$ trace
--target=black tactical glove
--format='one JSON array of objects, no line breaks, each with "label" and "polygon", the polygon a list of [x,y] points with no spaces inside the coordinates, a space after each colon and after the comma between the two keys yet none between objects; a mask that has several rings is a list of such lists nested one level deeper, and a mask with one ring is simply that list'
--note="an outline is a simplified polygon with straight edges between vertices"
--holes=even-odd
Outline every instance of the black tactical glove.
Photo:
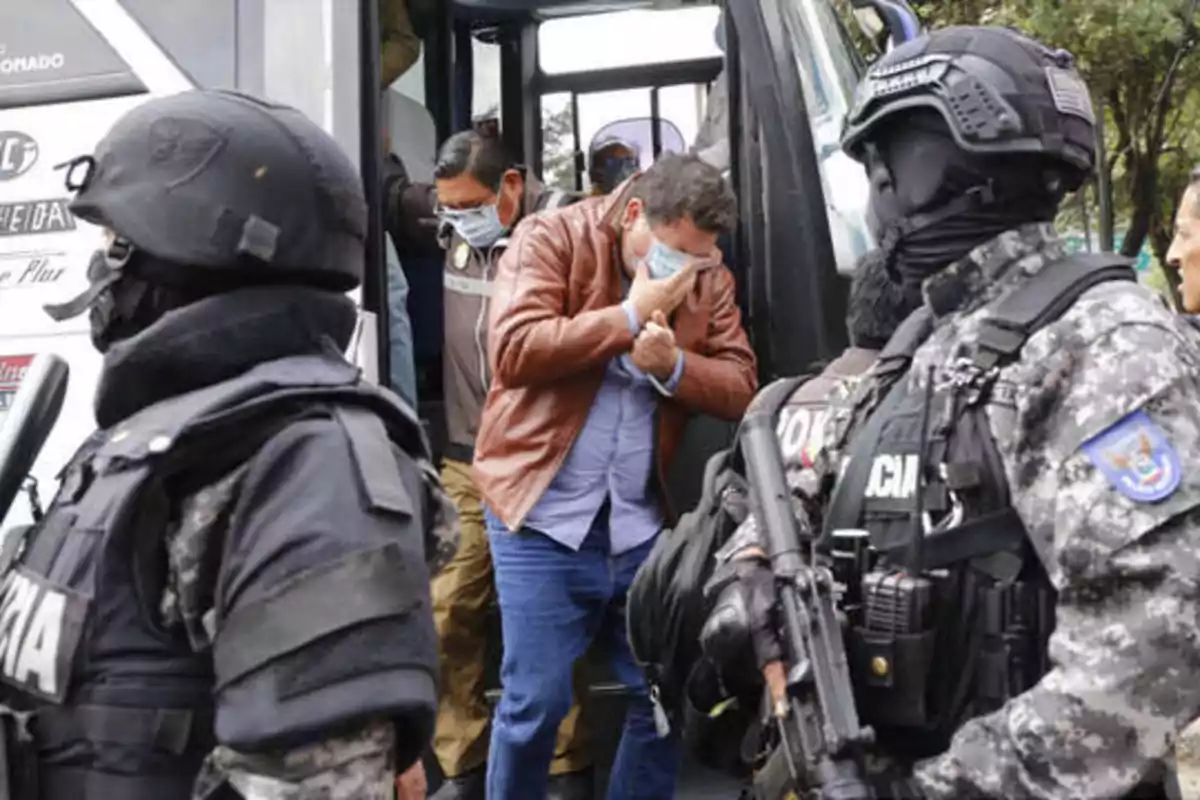
[{"label": "black tactical glove", "polygon": [[767,562],[758,558],[748,558],[728,562],[718,567],[705,589],[706,598],[716,598],[712,611],[701,633],[701,646],[706,654],[719,664],[728,663],[748,644],[753,647],[758,668],[768,663],[782,659],[783,654],[777,633],[775,578]]}]

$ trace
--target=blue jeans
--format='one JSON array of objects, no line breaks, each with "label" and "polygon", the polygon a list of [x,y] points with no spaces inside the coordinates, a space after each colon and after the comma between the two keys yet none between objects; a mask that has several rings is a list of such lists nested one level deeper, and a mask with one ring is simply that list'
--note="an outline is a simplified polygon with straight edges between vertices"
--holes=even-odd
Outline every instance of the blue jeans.
[{"label": "blue jeans", "polygon": [[607,514],[601,512],[578,553],[529,528],[511,534],[488,512],[487,523],[502,622],[503,654],[501,669],[502,695],[493,722],[487,776],[487,800],[544,800],[557,729],[572,703],[572,667],[597,637],[606,637],[617,678],[633,691],[608,790],[609,800],[668,800],[672,797],[683,750],[676,735],[658,737],[643,675],[633,659],[626,637],[624,599],[637,570],[650,552],[654,540],[614,557],[610,552]]}]

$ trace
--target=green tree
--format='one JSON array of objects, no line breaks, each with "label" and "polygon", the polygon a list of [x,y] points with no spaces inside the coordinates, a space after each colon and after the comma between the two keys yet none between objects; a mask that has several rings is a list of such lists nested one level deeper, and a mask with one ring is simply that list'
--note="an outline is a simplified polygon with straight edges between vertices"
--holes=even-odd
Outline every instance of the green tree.
[{"label": "green tree", "polygon": [[1161,263],[1169,246],[1171,223],[1188,165],[1200,158],[1195,128],[1200,100],[1200,58],[1196,53],[1200,35],[1197,0],[926,0],[913,4],[927,25],[966,24],[1006,24],[1073,53],[1092,91],[1094,104],[1101,117],[1105,146],[1088,210],[1095,215],[1103,246],[1112,246],[1112,234],[1119,223],[1126,231],[1120,250],[1134,256],[1147,240]]},{"label": "green tree", "polygon": [[574,191],[576,187],[576,154],[574,145],[573,122],[570,105],[566,105],[558,111],[543,111],[543,179],[549,186],[567,191]]}]

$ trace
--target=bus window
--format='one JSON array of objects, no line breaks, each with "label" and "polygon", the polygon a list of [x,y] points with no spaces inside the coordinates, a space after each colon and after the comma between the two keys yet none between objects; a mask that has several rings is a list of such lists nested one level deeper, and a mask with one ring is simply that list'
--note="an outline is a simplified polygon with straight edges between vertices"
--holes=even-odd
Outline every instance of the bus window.
[{"label": "bus window", "polygon": [[566,191],[575,191],[577,184],[577,167],[574,116],[570,93],[545,94],[541,99],[542,121],[543,128],[542,180],[548,186]]},{"label": "bus window", "polygon": [[[645,120],[644,131],[652,131],[654,119],[666,133],[659,141],[660,154],[664,151],[683,152],[694,142],[705,111],[707,84],[679,84],[658,88],[637,88],[604,92],[564,93],[547,94],[542,97],[543,147],[543,179],[556,187],[572,191],[591,191],[586,160],[599,135],[615,123],[630,120]],[[653,163],[654,153],[651,146],[641,153],[642,169]]]},{"label": "bus window", "polygon": [[[630,89],[618,91],[578,94],[579,124],[579,150],[583,152],[585,159],[591,146],[601,129],[616,121],[634,118],[651,118],[651,106],[650,91],[646,89]],[[583,184],[578,188],[589,193],[592,189],[591,182],[587,175],[587,164],[584,163]]]},{"label": "bus window", "polygon": [[827,3],[810,0],[788,0],[783,4],[785,25],[796,44],[794,49],[811,125],[834,252],[839,273],[849,274],[859,258],[875,245],[866,222],[867,180],[862,167],[843,153],[840,147],[841,124],[850,102],[863,65],[836,13]]},{"label": "bus window", "polygon": [[548,75],[575,73],[628,66],[660,64],[722,56],[712,33],[721,12],[715,5],[658,11],[637,10],[549,20],[541,24],[538,37],[539,63],[542,71]]},{"label": "bus window", "polygon": [[640,117],[618,120],[604,126],[593,136],[587,150],[588,180],[590,194],[603,194],[611,191],[635,171],[648,169],[658,157],[667,152],[684,153],[688,149],[683,136],[673,123],[662,118]]},{"label": "bus window", "polygon": [[[670,131],[672,140],[682,137],[684,144],[664,148],[662,140],[639,154],[644,169],[664,150],[686,150],[695,141],[704,116],[709,90],[719,71],[721,54],[715,35],[720,10],[712,6],[658,11],[629,11],[553,19],[541,23],[538,29],[539,66],[548,84],[542,97],[542,147],[543,177],[556,187],[583,192],[592,192],[587,161],[598,134],[608,125],[625,120],[647,120],[646,131]],[[666,82],[657,66],[677,69]],[[608,77],[606,71],[622,72]]]},{"label": "bus window", "polygon": [[670,123],[680,132],[686,145],[690,146],[694,143],[706,110],[708,91],[707,84],[680,84],[660,88],[658,94],[658,114],[661,119]]},{"label": "bus window", "polygon": [[485,118],[498,120],[502,124],[500,44],[485,42],[473,37],[473,58],[472,115],[473,119]]}]

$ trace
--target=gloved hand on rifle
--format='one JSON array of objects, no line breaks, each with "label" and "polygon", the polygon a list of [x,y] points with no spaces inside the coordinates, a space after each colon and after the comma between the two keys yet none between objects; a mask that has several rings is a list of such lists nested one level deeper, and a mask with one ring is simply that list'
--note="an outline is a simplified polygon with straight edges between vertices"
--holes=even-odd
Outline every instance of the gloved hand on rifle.
[{"label": "gloved hand on rifle", "polygon": [[744,661],[748,650],[752,651],[754,665],[770,685],[773,702],[777,703],[786,695],[786,681],[782,665],[783,649],[777,633],[778,617],[774,574],[765,558],[760,553],[746,552],[718,567],[705,587],[704,594],[707,605],[713,609],[701,631],[700,644],[705,655],[724,668]]}]

